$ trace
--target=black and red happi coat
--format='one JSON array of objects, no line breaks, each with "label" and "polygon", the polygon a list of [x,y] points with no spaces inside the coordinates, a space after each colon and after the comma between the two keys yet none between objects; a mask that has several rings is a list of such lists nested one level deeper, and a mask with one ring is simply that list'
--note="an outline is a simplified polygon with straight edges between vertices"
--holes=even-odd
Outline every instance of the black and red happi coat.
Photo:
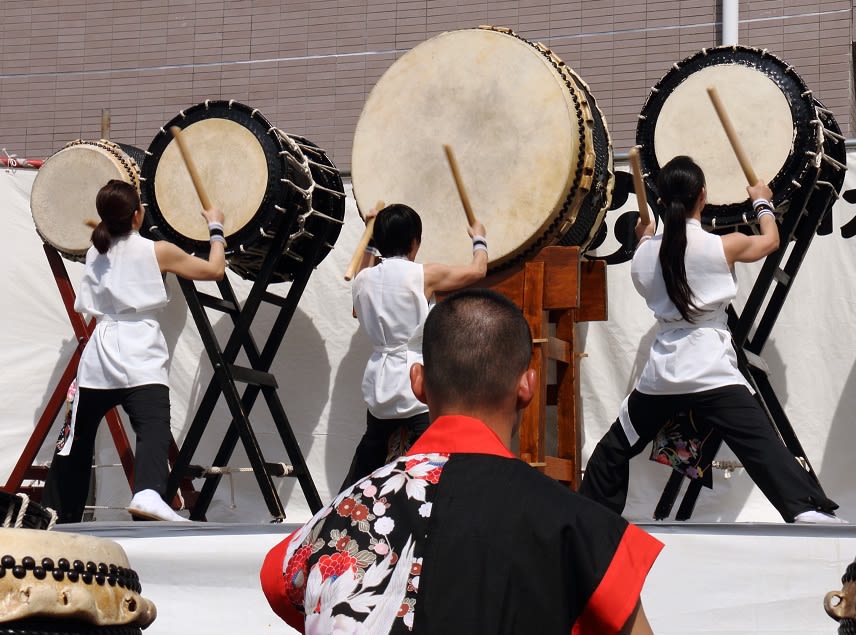
[{"label": "black and red happi coat", "polygon": [[662,546],[656,539],[594,502],[581,497],[512,456],[491,430],[475,418],[439,417],[411,449],[410,454],[378,470],[338,496],[335,501],[269,553],[261,573],[263,587],[273,610],[301,632],[373,635],[408,633],[441,634],[617,634],[635,608],[646,576]]}]

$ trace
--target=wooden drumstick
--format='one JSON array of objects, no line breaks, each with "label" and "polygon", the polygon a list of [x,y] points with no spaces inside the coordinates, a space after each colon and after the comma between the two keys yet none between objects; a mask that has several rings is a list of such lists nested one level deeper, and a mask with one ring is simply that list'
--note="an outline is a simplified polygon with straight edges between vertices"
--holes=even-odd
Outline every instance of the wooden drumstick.
[{"label": "wooden drumstick", "polygon": [[[344,275],[344,279],[349,282],[356,274],[356,273],[368,244],[372,237],[375,218],[374,216],[367,221],[366,226],[349,264]],[[385,207],[384,200],[378,200],[374,209],[379,211]]]},{"label": "wooden drumstick", "polygon": [[204,209],[211,209],[212,205],[205,191],[200,177],[192,160],[192,158],[182,136],[182,130],[177,126],[171,126],[170,131],[178,145],[178,147],[181,155],[190,175],[192,182]]},{"label": "wooden drumstick", "polygon": [[709,86],[707,90],[709,96],[740,165],[748,182],[749,185],[755,185],[759,180],[745,152],[715,87]]},{"label": "wooden drumstick", "polygon": [[643,180],[638,146],[633,146],[629,152],[629,157],[634,186],[634,190],[636,194],[640,216],[640,224],[646,226],[650,224],[651,220],[648,208],[645,185]]},{"label": "wooden drumstick", "polygon": [[474,214],[465,188],[461,177],[457,162],[451,147],[445,143],[443,146],[459,195],[462,204],[467,218],[468,225],[472,226],[477,222]]}]

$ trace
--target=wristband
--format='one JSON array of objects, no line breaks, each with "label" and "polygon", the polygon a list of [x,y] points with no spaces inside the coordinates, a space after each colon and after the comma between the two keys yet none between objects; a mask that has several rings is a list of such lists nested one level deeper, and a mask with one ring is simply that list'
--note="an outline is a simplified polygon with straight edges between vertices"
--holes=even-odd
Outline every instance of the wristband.
[{"label": "wristband", "polygon": [[211,243],[215,242],[219,242],[223,243],[225,249],[226,244],[226,240],[224,236],[222,234],[218,234],[212,233],[209,239]]},{"label": "wristband", "polygon": [[487,248],[486,244],[482,243],[474,243],[473,248],[473,252],[475,252],[479,250],[482,250],[486,252],[488,251]]},{"label": "wristband", "polygon": [[772,203],[766,199],[760,198],[752,201],[753,209],[757,209],[757,208],[762,206],[767,207],[771,210],[774,210]]},{"label": "wristband", "polygon": [[208,225],[209,230],[214,229],[218,229],[223,230],[224,228],[223,224],[220,222],[214,221],[210,221]]},{"label": "wristband", "polygon": [[224,233],[222,228],[209,228],[209,233],[211,238],[217,237],[224,238]]},{"label": "wristband", "polygon": [[767,216],[768,215],[774,217],[776,217],[774,213],[771,209],[765,208],[757,212],[757,219],[760,220],[763,216]]}]

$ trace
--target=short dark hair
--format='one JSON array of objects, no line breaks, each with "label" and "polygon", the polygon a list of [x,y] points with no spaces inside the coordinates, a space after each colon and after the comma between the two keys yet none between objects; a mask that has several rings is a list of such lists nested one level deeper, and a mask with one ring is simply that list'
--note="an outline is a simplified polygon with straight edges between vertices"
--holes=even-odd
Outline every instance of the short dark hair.
[{"label": "short dark hair", "polygon": [[437,404],[450,404],[473,407],[495,406],[500,400],[506,399],[530,364],[532,353],[532,340],[530,328],[521,310],[506,297],[488,289],[466,289],[450,295],[431,310],[424,325],[423,346],[424,381],[426,390]]},{"label": "short dark hair", "polygon": [[100,189],[96,196],[95,205],[101,221],[94,229],[92,235],[92,242],[100,253],[106,253],[110,246],[113,238],[123,236],[131,231],[134,213],[140,208],[140,198],[135,186],[117,179],[112,179]]},{"label": "short dark hair", "polygon": [[401,204],[392,204],[380,210],[375,219],[373,234],[375,245],[383,257],[405,256],[411,251],[413,240],[421,244],[422,228],[421,219],[417,212],[407,205]]}]

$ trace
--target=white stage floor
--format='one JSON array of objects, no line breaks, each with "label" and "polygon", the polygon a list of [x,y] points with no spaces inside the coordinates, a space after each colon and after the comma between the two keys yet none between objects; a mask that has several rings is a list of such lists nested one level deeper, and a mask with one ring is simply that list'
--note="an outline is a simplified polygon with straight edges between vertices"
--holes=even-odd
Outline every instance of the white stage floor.
[{"label": "white stage floor", "polygon": [[[663,522],[640,525],[666,544],[648,579],[642,600],[655,634],[709,634],[752,635],[763,633],[814,635],[833,635],[838,625],[825,614],[821,601],[829,590],[839,590],[846,566],[856,558],[856,526],[803,526],[779,524],[715,524]],[[267,550],[295,528],[294,524],[271,525],[210,523],[176,523],[95,522],[62,526],[58,529],[113,539],[122,545],[141,580],[144,596],[157,604],[158,619],[145,631],[146,635],[182,635],[192,633],[244,635],[267,633],[295,633],[270,611],[259,587],[258,570]]]}]

